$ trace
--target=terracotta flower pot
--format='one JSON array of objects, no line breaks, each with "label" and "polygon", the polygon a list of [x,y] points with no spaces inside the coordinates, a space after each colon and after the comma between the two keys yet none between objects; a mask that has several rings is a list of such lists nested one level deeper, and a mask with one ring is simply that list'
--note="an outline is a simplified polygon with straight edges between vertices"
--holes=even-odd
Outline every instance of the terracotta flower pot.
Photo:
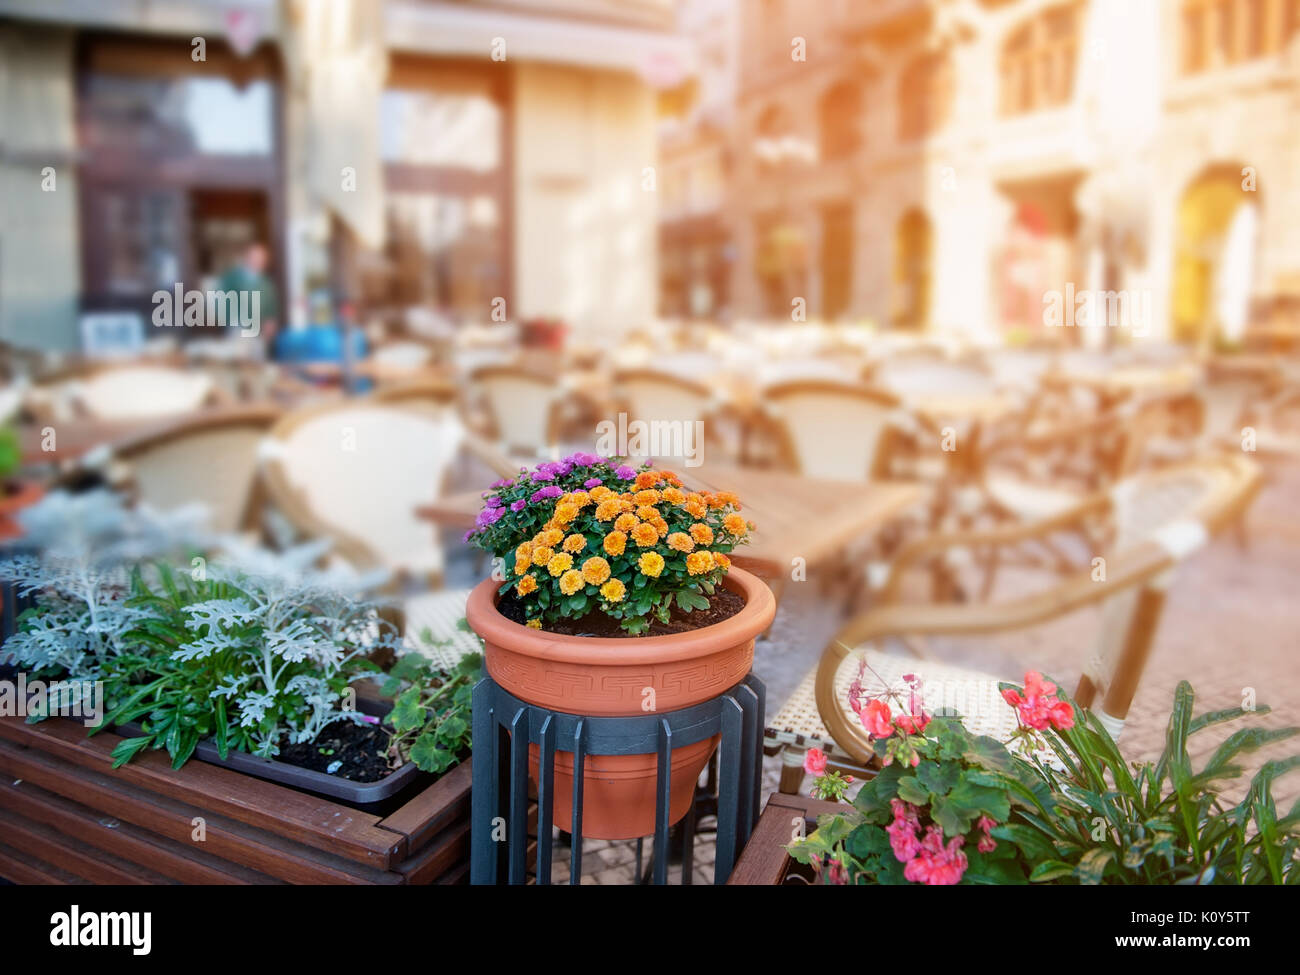
[{"label": "terracotta flower pot", "polygon": [[0,484],[0,540],[12,539],[22,536],[22,529],[17,519],[18,514],[24,509],[40,501],[44,496],[44,488],[37,482],[16,481],[8,484]]},{"label": "terracotta flower pot", "polygon": [[[653,688],[655,711],[668,712],[701,703],[738,684],[751,668],[755,638],[769,626],[775,614],[775,599],[765,584],[754,575],[733,567],[723,579],[723,585],[746,598],[745,608],[730,619],[700,629],[661,636],[630,638],[595,638],[567,636],[524,627],[503,617],[496,608],[498,582],[487,579],[472,591],[465,610],[469,626],[483,638],[487,670],[497,684],[523,701],[556,711],[595,716],[642,716],[646,688]],[[650,835],[654,829],[655,754],[586,757],[582,835],[602,839],[626,839]],[[694,784],[719,742],[717,737],[672,749],[670,820],[675,823],[687,812]],[[562,828],[571,820],[573,753],[556,751],[554,823]],[[536,782],[537,748],[530,748],[532,774]]]}]

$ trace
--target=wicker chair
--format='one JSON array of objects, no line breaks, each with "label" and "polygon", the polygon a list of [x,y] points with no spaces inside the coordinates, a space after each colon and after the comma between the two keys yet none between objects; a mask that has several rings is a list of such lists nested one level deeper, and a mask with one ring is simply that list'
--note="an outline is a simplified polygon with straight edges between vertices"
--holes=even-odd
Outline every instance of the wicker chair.
[{"label": "wicker chair", "polygon": [[[705,441],[695,444],[695,450],[708,449],[713,457],[733,461],[740,459],[736,450],[727,448],[741,441],[741,431],[738,426],[733,437],[719,435],[728,424],[740,424],[740,419],[732,414],[728,404],[705,384],[667,372],[651,369],[623,369],[615,372],[613,379],[613,398],[616,409],[627,414],[629,421],[681,423],[703,423]],[[693,459],[675,455],[670,451],[661,451],[655,459],[667,465],[682,465]],[[696,359],[708,359],[697,355]]]},{"label": "wicker chair", "polygon": [[[998,676],[883,650],[886,640],[931,635],[999,634],[1050,621],[1087,605],[1101,604],[1101,627],[1074,696],[1078,704],[1092,708],[1118,738],[1152,646],[1171,570],[1248,505],[1259,485],[1258,468],[1244,457],[1223,457],[1167,468],[1130,479],[1080,505],[1071,516],[1082,520],[1106,511],[1114,527],[1102,582],[1086,570],[1034,593],[992,603],[910,605],[891,600],[853,620],[834,638],[789,701],[771,719],[764,735],[767,751],[784,750],[781,792],[796,793],[803,777],[803,756],[811,746],[823,749],[835,767],[864,774],[872,755],[871,742],[847,703],[847,689],[865,658],[872,673],[888,684],[911,672],[923,680],[928,710],[950,707],[961,713],[972,731],[1005,739],[1015,727],[1015,715],[998,694]],[[1018,542],[1044,532],[1042,525],[1022,525],[992,533],[970,533],[926,539],[901,554],[885,596],[896,598],[900,574],[929,551]]]},{"label": "wicker chair", "polygon": [[260,490],[257,476],[259,449],[264,434],[281,413],[274,407],[239,407],[194,414],[163,431],[157,431],[113,445],[106,466],[112,483],[131,497],[159,509],[195,501],[203,503],[211,514],[210,527],[224,533],[255,529],[260,501]]},{"label": "wicker chair", "polygon": [[468,406],[481,406],[485,421],[483,432],[503,453],[534,457],[558,458],[566,391],[552,379],[521,366],[507,365],[492,365],[478,368],[470,375],[470,386],[477,403]]},{"label": "wicker chair", "polygon": [[82,412],[96,419],[110,421],[144,419],[194,411],[214,401],[218,395],[214,378],[204,371],[179,369],[161,365],[132,364],[99,369],[75,383],[71,391],[73,401]]},{"label": "wicker chair", "polygon": [[806,477],[858,482],[889,475],[895,456],[907,439],[906,431],[915,431],[917,423],[892,394],[865,386],[821,380],[802,380],[770,386],[765,392],[764,412],[785,467]]}]

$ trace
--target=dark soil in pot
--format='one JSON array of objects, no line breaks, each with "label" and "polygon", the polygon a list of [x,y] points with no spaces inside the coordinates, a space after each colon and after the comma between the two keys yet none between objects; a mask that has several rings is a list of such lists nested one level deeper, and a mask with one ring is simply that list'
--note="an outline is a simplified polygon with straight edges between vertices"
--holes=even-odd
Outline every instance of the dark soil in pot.
[{"label": "dark soil in pot", "polygon": [[360,725],[347,721],[337,721],[325,727],[315,742],[290,744],[286,735],[281,739],[278,760],[296,766],[358,782],[376,782],[392,773],[386,757],[390,735],[388,731],[376,725]]},{"label": "dark soil in pot", "polygon": [[[648,630],[638,636],[657,636],[694,630],[718,623],[739,613],[745,608],[744,596],[720,585],[709,598],[709,608],[685,612],[674,604],[668,624],[653,618]],[[597,608],[577,619],[565,619],[546,624],[544,628],[546,632],[572,636],[605,638],[634,637],[620,628],[620,621],[609,617]],[[497,601],[498,611],[509,620],[524,625],[527,621],[523,605],[511,589]]]}]

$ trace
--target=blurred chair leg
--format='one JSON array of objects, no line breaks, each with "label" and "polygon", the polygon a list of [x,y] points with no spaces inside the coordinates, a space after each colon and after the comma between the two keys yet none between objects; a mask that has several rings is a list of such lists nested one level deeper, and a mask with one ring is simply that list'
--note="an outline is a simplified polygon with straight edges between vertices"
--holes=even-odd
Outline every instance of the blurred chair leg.
[{"label": "blurred chair leg", "polygon": [[782,769],[779,784],[779,793],[797,796],[805,776],[804,761],[807,750],[786,745],[782,752]]}]

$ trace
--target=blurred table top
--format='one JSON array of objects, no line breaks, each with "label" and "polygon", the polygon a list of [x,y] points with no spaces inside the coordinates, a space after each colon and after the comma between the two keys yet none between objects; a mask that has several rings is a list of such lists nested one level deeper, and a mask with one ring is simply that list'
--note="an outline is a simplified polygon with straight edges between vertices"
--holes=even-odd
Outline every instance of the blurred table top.
[{"label": "blurred table top", "polygon": [[[731,553],[736,564],[766,576],[788,577],[794,557],[803,558],[809,567],[843,551],[848,543],[882,529],[926,496],[928,489],[920,483],[903,481],[846,482],[808,478],[789,473],[708,464],[679,472],[688,485],[697,489],[735,492],[741,499],[745,516],[756,524],[748,543]],[[449,528],[470,529],[482,505],[482,491],[452,494],[417,510],[417,514],[435,523]]]}]

